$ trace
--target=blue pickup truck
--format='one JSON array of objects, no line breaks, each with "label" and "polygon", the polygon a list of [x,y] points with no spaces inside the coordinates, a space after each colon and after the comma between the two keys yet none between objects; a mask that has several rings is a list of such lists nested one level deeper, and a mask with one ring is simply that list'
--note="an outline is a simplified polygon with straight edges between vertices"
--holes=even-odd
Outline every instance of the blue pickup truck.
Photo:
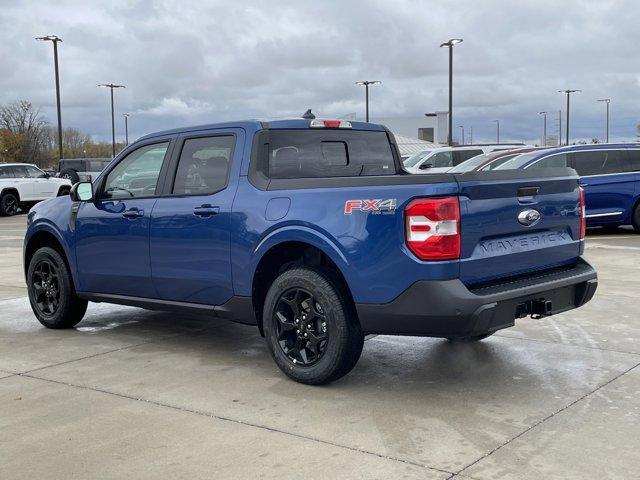
[{"label": "blue pickup truck", "polygon": [[167,131],[143,137],[123,150],[93,183],[76,183],[69,196],[44,201],[30,211],[24,246],[24,262],[30,302],[38,321],[50,328],[70,328],[82,320],[89,301],[201,314],[257,325],[278,367],[293,380],[310,384],[328,383],[348,373],[358,361],[366,334],[433,336],[456,341],[478,341],[526,316],[538,318],[579,307],[591,299],[597,287],[596,271],[582,258],[585,228],[584,199],[575,170],[564,168],[423,175],[408,175],[403,169],[394,137],[383,125],[318,118],[224,123]]}]

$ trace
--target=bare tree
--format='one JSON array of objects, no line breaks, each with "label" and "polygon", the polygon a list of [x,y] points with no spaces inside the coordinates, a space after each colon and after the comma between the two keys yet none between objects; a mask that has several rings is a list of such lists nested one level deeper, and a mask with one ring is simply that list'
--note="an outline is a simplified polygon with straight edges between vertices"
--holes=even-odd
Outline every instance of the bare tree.
[{"label": "bare tree", "polygon": [[25,100],[20,100],[7,105],[0,106],[0,130],[5,131],[5,136],[12,136],[14,140],[22,143],[20,147],[15,149],[17,155],[22,156],[12,160],[35,163],[39,165],[46,165],[50,160],[48,149],[48,123],[45,118],[41,115],[39,110],[34,108],[31,103]]}]

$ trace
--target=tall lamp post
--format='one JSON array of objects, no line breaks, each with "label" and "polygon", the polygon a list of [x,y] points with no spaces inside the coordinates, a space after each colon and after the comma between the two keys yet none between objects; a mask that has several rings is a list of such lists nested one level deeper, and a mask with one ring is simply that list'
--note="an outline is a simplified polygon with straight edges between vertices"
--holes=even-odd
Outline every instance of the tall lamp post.
[{"label": "tall lamp post", "polygon": [[547,145],[547,113],[549,112],[543,111],[542,111],[537,113],[540,113],[538,114],[543,116],[543,130],[542,145],[545,146]]},{"label": "tall lamp post", "polygon": [[454,45],[461,43],[464,39],[451,39],[439,45],[442,48],[449,48],[449,90],[448,113],[448,145],[452,147],[453,112],[452,114],[453,106],[453,49]]},{"label": "tall lamp post", "polygon": [[36,40],[43,41],[51,41],[53,45],[54,55],[55,82],[56,88],[57,115],[58,131],[58,138],[59,158],[62,159],[63,155],[62,129],[61,114],[60,89],[59,79],[58,56],[58,42],[62,42],[62,39],[55,35],[46,35],[48,36],[36,37]]},{"label": "tall lamp post", "polygon": [[566,131],[566,145],[569,145],[570,132],[569,128],[570,124],[570,95],[573,93],[580,93],[582,90],[574,89],[566,89],[564,90],[558,90],[558,92],[566,94],[566,123],[565,127]]},{"label": "tall lamp post", "polygon": [[497,119],[492,121],[496,123],[497,130],[496,133],[497,142],[495,143],[500,144],[500,121],[501,120]]},{"label": "tall lamp post", "polygon": [[465,143],[465,135],[464,126],[462,125],[460,125],[457,127],[461,129],[461,145],[464,145]]},{"label": "tall lamp post", "polygon": [[605,99],[600,99],[596,101],[601,102],[605,102],[606,104],[606,143],[609,143],[609,110],[611,98],[607,98]]},{"label": "tall lamp post", "polygon": [[128,119],[130,115],[129,113],[124,113],[123,115],[125,123],[125,144],[127,147],[129,143],[128,136]]},{"label": "tall lamp post", "polygon": [[110,83],[112,84],[99,84],[98,87],[110,88],[111,106],[112,133],[112,154],[114,158],[116,154],[115,132],[115,128],[114,105],[114,97],[113,90],[116,88],[127,88],[123,85],[121,85]]},{"label": "tall lamp post", "polygon": [[473,128],[474,127],[470,126],[470,140],[469,142],[472,146],[473,144]]},{"label": "tall lamp post", "polygon": [[365,88],[365,92],[366,114],[366,122],[369,122],[369,85],[374,85],[383,83],[380,81],[375,80],[373,81],[365,80],[363,81],[358,81],[354,83],[357,85],[364,86]]}]

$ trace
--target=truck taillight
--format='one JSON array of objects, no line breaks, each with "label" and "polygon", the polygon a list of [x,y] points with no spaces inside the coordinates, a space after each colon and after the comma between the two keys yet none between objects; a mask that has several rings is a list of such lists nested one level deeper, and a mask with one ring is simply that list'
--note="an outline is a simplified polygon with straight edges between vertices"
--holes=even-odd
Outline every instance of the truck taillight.
[{"label": "truck taillight", "polygon": [[586,237],[586,205],[585,192],[583,187],[579,186],[579,218],[580,224],[579,231],[580,231],[579,235],[579,239],[582,240]]},{"label": "truck taillight", "polygon": [[408,204],[405,210],[405,224],[406,244],[410,251],[422,260],[448,260],[460,258],[460,210],[458,197],[441,197],[439,198],[423,198],[414,200]]}]

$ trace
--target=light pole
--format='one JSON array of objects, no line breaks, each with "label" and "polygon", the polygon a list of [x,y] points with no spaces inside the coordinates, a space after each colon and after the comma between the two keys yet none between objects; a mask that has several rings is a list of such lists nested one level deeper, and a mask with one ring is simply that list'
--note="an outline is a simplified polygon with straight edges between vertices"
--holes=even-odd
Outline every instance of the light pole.
[{"label": "light pole", "polygon": [[123,85],[113,84],[99,84],[98,87],[110,88],[111,104],[111,109],[112,131],[112,154],[114,158],[116,154],[115,133],[115,128],[114,105],[114,96],[113,92],[114,88],[127,88]]},{"label": "light pole", "polygon": [[354,83],[357,85],[364,86],[365,88],[365,92],[366,114],[366,122],[369,122],[369,85],[374,85],[383,83],[380,81],[375,80],[373,81],[365,80],[363,81],[358,81]]},{"label": "light pole", "polygon": [[472,146],[473,144],[473,128],[474,127],[470,126],[470,142],[469,142]]},{"label": "light pole", "polygon": [[449,90],[448,113],[448,145],[452,147],[452,132],[453,118],[452,114],[453,106],[453,49],[454,45],[461,43],[464,39],[451,39],[446,42],[441,44],[440,47],[449,49]]},{"label": "light pole", "polygon": [[58,136],[59,158],[62,159],[63,155],[62,129],[61,114],[60,89],[59,81],[58,52],[57,46],[58,42],[62,42],[62,39],[55,35],[49,35],[41,37],[36,37],[36,40],[43,41],[52,41],[54,52],[54,61],[55,77],[56,91],[57,113],[58,132]]},{"label": "light pole", "polygon": [[127,147],[129,143],[128,136],[128,117],[131,115],[128,113],[124,113],[123,115],[125,122],[125,144]]},{"label": "light pole", "polygon": [[465,137],[464,126],[462,125],[460,125],[457,127],[461,129],[461,145],[464,145],[465,143]]},{"label": "light pole", "polygon": [[606,104],[606,143],[609,143],[609,110],[611,98],[607,98],[605,99],[600,99],[596,101],[601,102],[605,102]]},{"label": "light pole", "polygon": [[569,145],[570,132],[569,128],[570,122],[570,97],[571,93],[580,93],[582,90],[574,89],[567,89],[563,90],[558,90],[559,93],[566,93],[566,123],[565,127],[566,131],[566,145]]},{"label": "light pole", "polygon": [[543,146],[547,146],[547,113],[546,111],[537,112],[540,114],[538,115],[543,115],[543,135],[542,142]]},{"label": "light pole", "polygon": [[561,146],[562,144],[562,112],[561,108],[558,112],[558,146]]},{"label": "light pole", "polygon": [[497,133],[496,131],[497,139],[497,144],[500,144],[500,120],[498,119],[492,121],[495,122],[497,127]]}]

